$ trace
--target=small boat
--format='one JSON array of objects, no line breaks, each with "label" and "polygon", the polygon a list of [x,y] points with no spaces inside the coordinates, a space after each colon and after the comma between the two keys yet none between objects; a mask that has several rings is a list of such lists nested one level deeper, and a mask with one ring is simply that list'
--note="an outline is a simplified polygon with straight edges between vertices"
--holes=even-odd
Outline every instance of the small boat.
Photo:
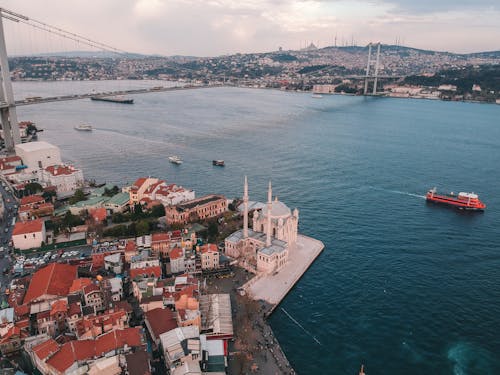
[{"label": "small boat", "polygon": [[224,160],[213,160],[212,162],[213,166],[222,166],[222,168],[225,164]]},{"label": "small boat", "polygon": [[97,96],[91,96],[91,100],[94,101],[100,101],[116,103],[125,104],[133,104],[134,100],[130,98],[128,98],[121,96],[110,96],[112,97],[106,96],[101,96],[95,95]]},{"label": "small boat", "polygon": [[82,125],[78,125],[74,127],[75,130],[82,131],[92,131],[93,129],[91,125],[83,124]]},{"label": "small boat", "polygon": [[319,99],[323,98],[323,96],[321,94],[315,93],[312,95],[312,98]]},{"label": "small boat", "polygon": [[434,203],[447,205],[455,207],[462,210],[482,211],[487,207],[484,203],[480,201],[477,194],[465,192],[460,192],[457,196],[452,192],[449,194],[442,195],[437,193],[437,189],[433,188],[427,192],[426,197],[426,201]]},{"label": "small boat", "polygon": [[173,155],[171,156],[169,156],[168,159],[171,163],[179,165],[182,164],[183,161],[182,160],[179,156]]}]

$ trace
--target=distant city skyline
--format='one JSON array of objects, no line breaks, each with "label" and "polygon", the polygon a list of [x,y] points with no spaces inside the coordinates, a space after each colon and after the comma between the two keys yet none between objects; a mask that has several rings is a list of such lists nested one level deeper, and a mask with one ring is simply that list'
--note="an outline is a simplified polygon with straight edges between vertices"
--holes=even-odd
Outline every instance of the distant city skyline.
[{"label": "distant city skyline", "polygon": [[[194,0],[70,0],[52,0],[45,2],[30,0],[3,0],[0,6],[129,52],[146,54],[212,56],[228,54],[273,51],[281,47],[285,50],[302,48],[312,43],[320,47],[335,45],[363,45],[378,41],[387,44],[397,44],[424,49],[462,53],[496,50],[500,50],[500,3],[496,0],[442,0],[438,1],[422,0],[417,2],[410,0],[243,0],[239,1],[219,0],[200,1]],[[36,31],[25,25],[4,20],[9,54],[30,54],[54,51],[83,50],[81,45]]]}]

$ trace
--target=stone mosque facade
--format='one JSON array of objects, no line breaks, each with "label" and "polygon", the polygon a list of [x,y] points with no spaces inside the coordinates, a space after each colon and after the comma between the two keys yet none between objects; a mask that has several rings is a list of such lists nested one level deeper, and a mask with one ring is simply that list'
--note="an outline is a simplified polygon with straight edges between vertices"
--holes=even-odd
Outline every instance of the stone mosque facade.
[{"label": "stone mosque facade", "polygon": [[248,229],[248,187],[247,178],[245,177],[243,201],[244,208],[243,219],[243,228],[227,237],[225,241],[225,249],[226,255],[239,260],[242,265],[262,273],[272,273],[277,272],[287,263],[290,248],[296,245],[298,230],[299,211],[295,209],[291,211],[285,204],[276,198],[272,200],[272,186],[269,182],[268,197],[266,205],[262,210],[254,212],[253,221],[253,229]]}]

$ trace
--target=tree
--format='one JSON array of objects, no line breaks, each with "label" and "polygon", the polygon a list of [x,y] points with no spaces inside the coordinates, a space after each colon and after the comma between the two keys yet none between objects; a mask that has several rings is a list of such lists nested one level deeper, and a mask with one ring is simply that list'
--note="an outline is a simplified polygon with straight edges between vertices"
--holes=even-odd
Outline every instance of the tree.
[{"label": "tree", "polygon": [[208,224],[207,233],[209,242],[213,242],[216,238],[219,233],[219,230],[218,225],[216,220],[210,220]]},{"label": "tree", "polygon": [[30,195],[38,193],[43,191],[43,188],[39,183],[34,182],[26,184],[24,188],[25,192],[26,195]]},{"label": "tree", "polygon": [[53,190],[45,190],[42,195],[43,198],[47,201],[52,201],[52,198],[56,196],[56,192]]},{"label": "tree", "polygon": [[69,203],[72,204],[82,201],[86,199],[85,195],[82,189],[78,189],[74,192],[76,193],[69,199]]},{"label": "tree", "polygon": [[151,216],[154,217],[161,217],[165,216],[165,207],[161,204],[160,204],[152,207]]},{"label": "tree", "polygon": [[141,220],[135,225],[136,235],[139,236],[145,235],[149,233],[149,225],[148,221],[144,220]]},{"label": "tree", "polygon": [[128,221],[129,218],[125,215],[123,213],[117,212],[112,214],[112,222],[115,223],[122,223]]},{"label": "tree", "polygon": [[109,197],[111,197],[117,194],[118,194],[119,190],[118,186],[114,185],[111,189],[105,188],[104,191],[103,195]]},{"label": "tree", "polygon": [[75,226],[82,225],[84,222],[81,217],[74,215],[69,211],[64,215],[64,216],[61,221],[62,227],[66,228],[70,228]]}]

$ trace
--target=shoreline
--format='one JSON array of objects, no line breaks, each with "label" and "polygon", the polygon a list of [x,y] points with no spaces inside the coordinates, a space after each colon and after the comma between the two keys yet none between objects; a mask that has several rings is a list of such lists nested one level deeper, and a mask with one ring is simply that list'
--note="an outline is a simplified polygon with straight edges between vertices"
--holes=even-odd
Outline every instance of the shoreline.
[{"label": "shoreline", "polygon": [[[239,266],[234,267],[234,278],[224,279],[210,279],[207,286],[211,292],[223,292],[230,293],[233,312],[234,340],[229,346],[228,367],[228,374],[240,375],[246,373],[259,373],[276,375],[280,374],[297,375],[274,333],[268,319],[314,262],[324,249],[324,244],[319,240],[299,234],[296,248],[291,250],[288,264],[277,275],[255,275]],[[267,296],[265,293],[255,294],[243,292],[255,285],[255,291],[270,291]],[[271,282],[275,283],[276,288],[267,288]],[[261,290],[261,285],[268,286]]]}]

